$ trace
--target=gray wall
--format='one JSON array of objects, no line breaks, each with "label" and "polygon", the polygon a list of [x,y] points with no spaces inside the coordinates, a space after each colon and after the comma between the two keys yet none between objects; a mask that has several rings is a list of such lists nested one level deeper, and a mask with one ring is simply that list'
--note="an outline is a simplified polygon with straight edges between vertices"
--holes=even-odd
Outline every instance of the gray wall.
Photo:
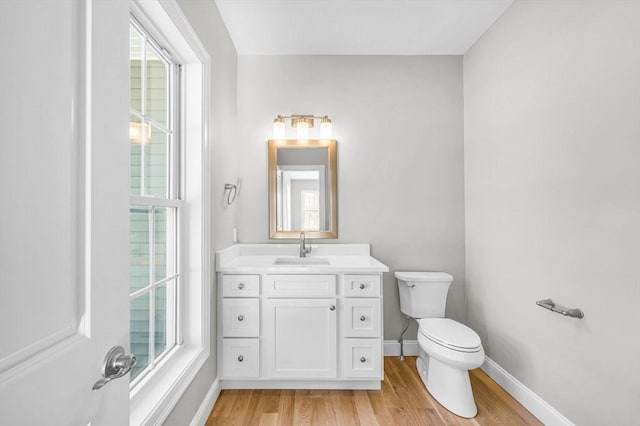
[{"label": "gray wall", "polygon": [[[466,228],[466,288],[469,324],[481,335],[487,355],[575,423],[585,425],[640,424],[640,341],[637,337],[640,320],[640,285],[638,276],[640,226],[640,3],[629,1],[530,1],[516,2],[464,57]],[[584,308],[584,320],[566,318],[535,306],[536,299],[552,298],[559,303]]]},{"label": "gray wall", "polygon": [[[224,183],[235,183],[237,175],[236,114],[237,57],[235,49],[213,1],[185,0],[178,0],[179,4],[211,58],[211,86],[212,102],[210,109],[210,138],[212,179],[211,184],[212,223],[211,224],[212,252],[232,245],[232,230],[235,225],[235,204],[226,208],[223,202],[223,191]],[[217,374],[216,355],[216,285],[213,281],[211,297],[211,355],[164,423],[168,425],[184,425],[190,422],[211,386]]]},{"label": "gray wall", "polygon": [[[328,243],[372,243],[372,254],[393,270],[430,270],[450,272],[456,277],[448,299],[448,316],[465,321],[464,286],[464,236],[462,58],[449,56],[413,57],[355,56],[238,56],[238,112],[239,167],[243,182],[243,190],[238,200],[237,222],[240,241],[246,243],[268,243],[267,139],[272,135],[272,120],[278,114],[328,114],[333,120],[334,137],[338,140],[338,240],[323,240]],[[397,284],[390,273],[385,275],[384,288],[385,339],[399,338],[403,323],[399,308]],[[406,338],[415,338],[414,326]]]}]

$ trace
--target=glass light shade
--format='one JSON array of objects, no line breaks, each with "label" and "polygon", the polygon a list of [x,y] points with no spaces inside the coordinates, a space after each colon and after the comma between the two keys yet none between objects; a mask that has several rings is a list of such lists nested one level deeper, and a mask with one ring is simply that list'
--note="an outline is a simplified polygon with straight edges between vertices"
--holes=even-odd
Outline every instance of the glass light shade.
[{"label": "glass light shade", "polygon": [[303,120],[298,121],[296,128],[297,130],[297,139],[308,139],[309,137],[309,123]]},{"label": "glass light shade", "polygon": [[332,124],[330,120],[325,121],[323,120],[320,124],[320,134],[322,139],[330,139],[332,135]]},{"label": "glass light shade", "polygon": [[284,139],[286,130],[284,120],[280,120],[276,119],[273,123],[273,138],[276,139]]}]

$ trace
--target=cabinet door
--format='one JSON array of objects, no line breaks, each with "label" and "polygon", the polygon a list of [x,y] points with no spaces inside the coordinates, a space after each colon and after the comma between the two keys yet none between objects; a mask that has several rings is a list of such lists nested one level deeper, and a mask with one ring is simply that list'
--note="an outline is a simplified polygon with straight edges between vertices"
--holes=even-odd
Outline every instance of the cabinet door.
[{"label": "cabinet door", "polygon": [[273,378],[309,379],[314,378],[335,378],[337,374],[337,307],[336,299],[264,299],[264,337],[263,348],[266,355],[268,377]]}]

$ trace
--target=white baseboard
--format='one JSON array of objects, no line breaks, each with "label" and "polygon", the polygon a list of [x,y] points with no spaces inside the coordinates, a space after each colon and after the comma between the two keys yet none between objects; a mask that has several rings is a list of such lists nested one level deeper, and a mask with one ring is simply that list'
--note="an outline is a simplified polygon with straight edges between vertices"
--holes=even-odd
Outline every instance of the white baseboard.
[{"label": "white baseboard", "polygon": [[212,385],[190,423],[190,426],[204,426],[213,407],[221,391],[220,380],[216,377]]},{"label": "white baseboard", "polygon": [[[400,356],[400,343],[396,340],[384,340],[384,356]],[[403,345],[403,352],[405,356],[418,356],[418,344],[417,340],[404,340]]]},{"label": "white baseboard", "polygon": [[487,356],[481,369],[498,384],[509,394],[536,417],[545,425],[551,425],[574,426],[574,424],[509,373]]}]

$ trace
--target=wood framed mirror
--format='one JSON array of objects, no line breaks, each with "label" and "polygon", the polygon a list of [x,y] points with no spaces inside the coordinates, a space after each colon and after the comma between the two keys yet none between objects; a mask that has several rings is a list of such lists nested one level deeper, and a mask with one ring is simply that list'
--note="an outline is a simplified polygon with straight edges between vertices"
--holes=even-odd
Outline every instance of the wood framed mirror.
[{"label": "wood framed mirror", "polygon": [[326,239],[337,238],[337,169],[336,140],[268,140],[269,219],[269,234],[271,239],[290,239],[299,238],[301,232],[308,238],[322,238]]}]

